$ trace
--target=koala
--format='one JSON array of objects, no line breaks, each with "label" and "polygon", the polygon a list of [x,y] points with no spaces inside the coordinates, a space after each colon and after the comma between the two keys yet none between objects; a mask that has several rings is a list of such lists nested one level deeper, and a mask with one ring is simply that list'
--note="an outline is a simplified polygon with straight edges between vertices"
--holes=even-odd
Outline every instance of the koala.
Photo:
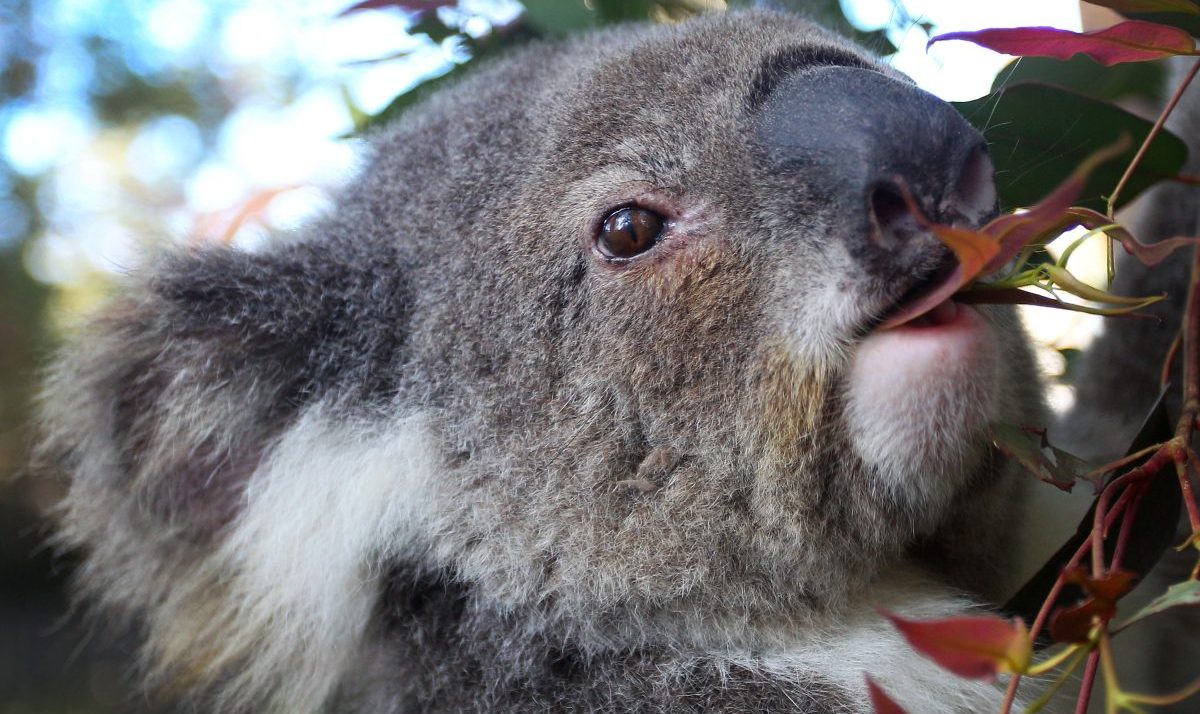
[{"label": "koala", "polygon": [[904,195],[939,222],[978,227],[997,211],[991,163],[982,137],[947,106],[857,46],[793,15],[762,10],[704,16],[675,26],[626,26],[512,52],[439,93],[372,138],[369,161],[325,216],[255,252],[209,245],[151,256],[54,362],[43,393],[44,455],[71,483],[58,517],[61,544],[82,553],[79,588],[108,617],[139,629],[145,681],[203,710],[229,712],[869,712],[866,674],[912,712],[994,711],[1003,695],[993,684],[956,678],[913,652],[880,611],[924,619],[980,611],[1003,593],[1032,480],[998,456],[986,437],[989,421],[1045,422],[1038,372],[1011,307],[944,304],[901,328],[879,329],[888,316],[948,277],[954,256],[917,221]]}]

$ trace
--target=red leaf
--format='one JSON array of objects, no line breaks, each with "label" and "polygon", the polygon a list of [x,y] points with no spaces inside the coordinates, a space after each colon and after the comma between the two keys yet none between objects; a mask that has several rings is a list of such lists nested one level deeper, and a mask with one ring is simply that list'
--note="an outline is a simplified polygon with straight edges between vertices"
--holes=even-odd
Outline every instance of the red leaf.
[{"label": "red leaf", "polygon": [[994,237],[1001,245],[999,252],[984,269],[984,275],[998,270],[1011,260],[1032,240],[1052,232],[1060,232],[1072,225],[1072,217],[1066,214],[1083,190],[1091,173],[1099,166],[1123,153],[1130,143],[1128,136],[1123,136],[1119,141],[1096,152],[1083,161],[1068,178],[1047,196],[1024,212],[999,216],[980,230]]},{"label": "red leaf", "polygon": [[1109,622],[1117,612],[1117,600],[1129,591],[1135,583],[1136,574],[1126,571],[1112,571],[1099,578],[1091,578],[1083,569],[1077,569],[1067,574],[1066,581],[1081,585],[1089,597],[1073,606],[1058,611],[1051,619],[1049,628],[1051,636],[1059,642],[1087,642],[1094,618],[1099,618],[1101,622]]},{"label": "red leaf", "polygon": [[934,621],[915,621],[884,613],[906,638],[912,647],[944,668],[962,677],[977,679],[992,679],[999,673],[1017,673],[1026,671],[1032,656],[1032,643],[1028,630],[1019,619],[1011,622],[995,616],[966,616]]},{"label": "red leaf", "polygon": [[993,238],[984,233],[958,227],[936,224],[927,219],[906,187],[902,192],[910,213],[922,227],[926,228],[953,251],[958,262],[950,276],[945,279],[932,291],[906,304],[881,325],[879,329],[886,329],[903,324],[922,315],[948,299],[981,273],[995,258],[1000,246]]},{"label": "red leaf", "polygon": [[1157,23],[1132,20],[1093,32],[1081,33],[1049,27],[993,28],[970,32],[949,33],[932,38],[927,45],[946,40],[966,40],[1001,53],[1023,56],[1042,56],[1065,60],[1077,54],[1084,54],[1105,65],[1153,60],[1175,55],[1196,55],[1194,40],[1189,33],[1181,29]]},{"label": "red leaf", "polygon": [[898,704],[868,675],[866,675],[866,681],[874,714],[907,714],[907,712]]},{"label": "red leaf", "polygon": [[[1116,228],[1107,228],[1105,232],[1112,238],[1120,242],[1126,251],[1148,267],[1152,267],[1160,263],[1176,250],[1189,246],[1200,245],[1200,238],[1179,236],[1149,244],[1140,243],[1126,228],[1118,227]],[[1072,218],[1088,229],[1111,225],[1112,221],[1105,215],[1085,207],[1073,207],[1069,212]]]},{"label": "red leaf", "polygon": [[389,8],[394,7],[406,12],[422,16],[441,7],[451,7],[456,5],[456,0],[361,0],[342,11],[338,16],[344,16],[358,11]]},{"label": "red leaf", "polygon": [[1111,571],[1098,578],[1091,578],[1084,569],[1076,569],[1067,575],[1066,581],[1078,584],[1090,595],[1096,598],[1113,604],[1132,589],[1138,576],[1134,573],[1122,570]]},{"label": "red leaf", "polygon": [[1052,617],[1049,624],[1049,632],[1054,641],[1066,643],[1083,643],[1088,641],[1094,617],[1100,616],[1102,620],[1109,620],[1115,613],[1115,608],[1110,608],[1093,598],[1088,598],[1074,606],[1058,610]]},{"label": "red leaf", "polygon": [[1036,205],[1021,213],[1000,216],[978,230],[934,223],[926,217],[906,187],[901,187],[908,211],[922,227],[930,231],[954,252],[958,262],[953,272],[931,292],[907,303],[880,326],[883,330],[901,325],[922,315],[949,298],[979,276],[993,273],[1006,265],[1030,242],[1053,233],[1057,234],[1079,221],[1068,214],[1068,210],[1086,185],[1087,178],[1096,167],[1125,151],[1129,143],[1128,136],[1088,157],[1067,180]]}]

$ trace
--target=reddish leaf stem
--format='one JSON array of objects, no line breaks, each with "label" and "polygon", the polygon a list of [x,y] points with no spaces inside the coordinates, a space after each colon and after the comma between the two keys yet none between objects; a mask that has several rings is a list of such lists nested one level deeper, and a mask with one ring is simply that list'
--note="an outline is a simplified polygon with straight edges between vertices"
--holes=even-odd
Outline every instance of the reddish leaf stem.
[{"label": "reddish leaf stem", "polygon": [[1145,480],[1128,487],[1122,495],[1123,500],[1128,494],[1130,502],[1121,521],[1119,534],[1110,567],[1114,572],[1120,568],[1129,543],[1139,510],[1141,501],[1148,488],[1149,480]]},{"label": "reddish leaf stem", "polygon": [[1092,470],[1082,477],[1085,481],[1095,479],[1140,460],[1144,459],[1153,452],[1161,450],[1165,443],[1158,443],[1109,463]]},{"label": "reddish leaf stem", "polygon": [[1075,714],[1086,714],[1099,665],[1100,653],[1098,649],[1090,652],[1082,678],[1081,684],[1076,707]]},{"label": "reddish leaf stem", "polygon": [[[1200,412],[1200,249],[1193,253],[1191,279],[1184,316],[1183,337],[1183,406],[1174,441],[1173,454],[1183,499],[1193,534],[1200,531],[1200,509],[1197,505],[1187,467],[1189,447]],[[1200,67],[1199,61],[1188,76],[1194,76]]]},{"label": "reddish leaf stem", "polygon": [[1194,77],[1200,69],[1200,60],[1197,61],[1178,87],[1146,137],[1142,144],[1114,189],[1107,202],[1107,213],[1109,217],[1113,216],[1117,200],[1133,173],[1141,162],[1151,143],[1161,131],[1167,119],[1174,109]]},{"label": "reddish leaf stem", "polygon": [[[1169,463],[1173,457],[1173,450],[1169,444],[1160,448],[1144,464],[1131,470],[1110,482],[1103,490],[1097,500],[1091,535],[1092,575],[1095,579],[1102,577],[1105,571],[1103,560],[1103,543],[1105,536],[1118,517],[1125,513],[1132,494],[1127,487],[1138,482],[1146,481]],[[1119,491],[1121,495],[1113,506],[1108,506],[1111,500]]]},{"label": "reddish leaf stem", "polygon": [[1183,335],[1182,328],[1176,335],[1172,342],[1162,366],[1160,381],[1160,389],[1165,389],[1170,381],[1174,362],[1182,345]]},{"label": "reddish leaf stem", "polygon": [[[1123,486],[1147,478],[1157,472],[1172,459],[1168,445],[1161,445],[1158,450],[1146,463],[1115,479],[1107,486],[1106,491],[1115,487],[1124,490],[1108,510],[1099,527],[1101,532],[1106,532],[1129,507],[1134,491]],[[1047,595],[1030,629],[1030,639],[1036,642],[1038,636],[1046,624],[1052,608],[1065,585],[1067,573],[1076,569],[1093,547],[1093,539],[1085,539],[1063,568]],[[1021,679],[1020,674],[1014,674],[1009,683],[1000,714],[1010,714]]]}]

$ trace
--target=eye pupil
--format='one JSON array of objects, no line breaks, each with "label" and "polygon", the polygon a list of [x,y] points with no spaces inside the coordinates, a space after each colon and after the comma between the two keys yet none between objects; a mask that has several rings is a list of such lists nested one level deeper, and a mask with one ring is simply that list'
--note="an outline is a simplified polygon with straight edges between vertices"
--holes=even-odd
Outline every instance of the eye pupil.
[{"label": "eye pupil", "polygon": [[611,213],[605,218],[597,238],[597,247],[602,254],[611,258],[631,258],[650,249],[658,242],[663,228],[663,217],[652,211],[636,207],[624,207]]}]

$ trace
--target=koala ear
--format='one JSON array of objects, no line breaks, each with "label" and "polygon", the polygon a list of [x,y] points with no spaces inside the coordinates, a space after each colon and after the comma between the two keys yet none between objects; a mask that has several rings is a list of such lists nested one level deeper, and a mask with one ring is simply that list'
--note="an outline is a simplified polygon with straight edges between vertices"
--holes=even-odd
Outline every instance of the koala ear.
[{"label": "koala ear", "polygon": [[[250,254],[221,248],[165,257],[94,323],[93,328],[59,363],[46,391],[57,454],[68,458],[72,467],[104,458],[115,485],[127,490],[151,513],[196,536],[210,536],[236,515],[239,492],[270,444],[306,406],[325,399],[358,404],[386,398],[393,392],[404,336],[408,301],[401,271],[385,256],[368,257],[328,244],[301,243],[269,254]],[[74,424],[63,434],[63,423]]]},{"label": "koala ear", "polygon": [[[265,640],[263,626],[303,627],[304,619],[254,589],[246,553],[262,530],[282,539],[297,536],[296,529],[280,535],[279,521],[300,523],[298,514],[269,514],[275,525],[247,530],[246,521],[264,521],[249,508],[274,464],[278,445],[315,411],[338,409],[347,413],[392,396],[401,364],[409,301],[402,268],[386,249],[328,241],[296,243],[262,255],[217,248],[168,256],[136,279],[54,365],[44,392],[42,460],[71,476],[62,508],[62,544],[86,552],[78,581],[101,598],[108,609],[140,618],[148,631],[147,659],[159,675],[190,688],[220,680],[227,691],[239,678],[242,703],[277,694],[283,667],[305,676],[303,665],[253,651]],[[322,677],[310,677],[310,687],[324,687]],[[319,690],[298,695],[321,699]],[[248,602],[263,603],[257,615]]]}]

